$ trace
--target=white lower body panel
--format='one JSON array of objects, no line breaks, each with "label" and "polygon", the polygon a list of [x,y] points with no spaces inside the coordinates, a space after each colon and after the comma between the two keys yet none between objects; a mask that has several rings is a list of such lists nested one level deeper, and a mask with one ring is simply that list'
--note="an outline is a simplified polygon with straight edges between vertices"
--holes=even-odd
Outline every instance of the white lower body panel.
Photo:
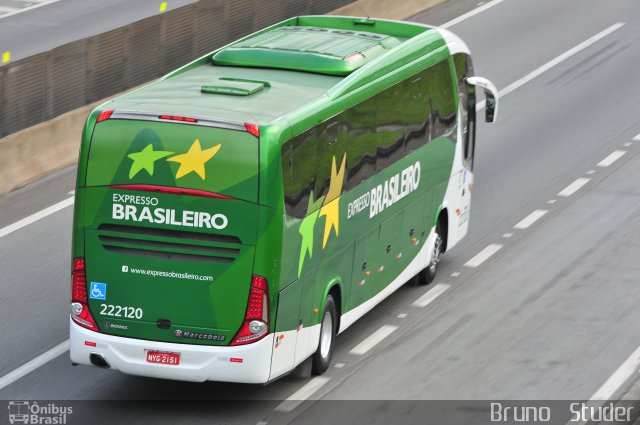
[{"label": "white lower body panel", "polygon": [[[269,379],[271,364],[274,335],[270,334],[258,342],[240,346],[210,346],[168,343],[115,336],[89,331],[70,320],[70,356],[73,363],[91,365],[90,356],[93,353],[99,354],[107,361],[111,368],[127,374],[176,380],[202,382],[207,380],[228,382],[251,383],[266,383]],[[165,365],[146,362],[146,350],[155,350],[180,353],[180,365]],[[91,345],[84,344],[88,341]]]}]

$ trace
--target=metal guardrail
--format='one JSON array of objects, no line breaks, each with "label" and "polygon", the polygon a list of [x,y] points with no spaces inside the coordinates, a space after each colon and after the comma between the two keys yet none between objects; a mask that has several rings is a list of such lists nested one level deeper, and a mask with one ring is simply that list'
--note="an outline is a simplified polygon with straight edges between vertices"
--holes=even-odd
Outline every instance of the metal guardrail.
[{"label": "metal guardrail", "polygon": [[240,37],[292,16],[308,14],[325,14],[354,0],[200,0],[193,4],[142,20],[115,30],[64,45],[44,53],[32,56],[0,67],[0,138],[4,136],[55,117],[74,109],[113,95],[158,77],[200,56]]}]

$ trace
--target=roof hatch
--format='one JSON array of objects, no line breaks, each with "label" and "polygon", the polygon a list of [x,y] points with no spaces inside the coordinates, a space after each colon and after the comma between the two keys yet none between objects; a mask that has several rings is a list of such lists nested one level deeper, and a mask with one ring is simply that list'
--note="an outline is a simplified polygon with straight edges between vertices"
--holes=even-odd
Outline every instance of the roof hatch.
[{"label": "roof hatch", "polygon": [[252,80],[236,78],[221,77],[213,85],[203,85],[201,88],[201,92],[205,93],[226,95],[245,96],[249,96],[258,92],[266,87],[270,87],[270,85],[267,81]]},{"label": "roof hatch", "polygon": [[345,76],[400,44],[401,40],[395,37],[371,32],[334,29],[315,27],[285,26],[242,40],[223,49],[213,55],[212,60],[215,65],[276,68]]}]

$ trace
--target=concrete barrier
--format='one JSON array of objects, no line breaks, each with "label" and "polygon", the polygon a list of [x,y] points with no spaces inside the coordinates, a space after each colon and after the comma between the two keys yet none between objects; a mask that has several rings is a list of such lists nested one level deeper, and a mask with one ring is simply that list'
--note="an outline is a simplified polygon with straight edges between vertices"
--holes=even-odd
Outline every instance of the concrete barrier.
[{"label": "concrete barrier", "polygon": [[[72,164],[76,161],[84,122],[90,111],[101,102],[97,102],[69,112],[50,120],[12,134],[0,139],[0,195],[30,183],[56,170]],[[446,0],[359,0],[330,13],[336,15],[364,16],[392,19],[404,19]]]},{"label": "concrete barrier", "polygon": [[353,3],[342,7],[330,13],[333,15],[358,16],[373,17],[402,20],[414,15],[421,11],[441,3],[446,0],[358,0]]},{"label": "concrete barrier", "polygon": [[71,111],[53,119],[9,135],[0,140],[0,195],[22,186],[40,178],[55,170],[74,163],[77,159],[81,135],[84,122],[89,113],[98,103]]}]

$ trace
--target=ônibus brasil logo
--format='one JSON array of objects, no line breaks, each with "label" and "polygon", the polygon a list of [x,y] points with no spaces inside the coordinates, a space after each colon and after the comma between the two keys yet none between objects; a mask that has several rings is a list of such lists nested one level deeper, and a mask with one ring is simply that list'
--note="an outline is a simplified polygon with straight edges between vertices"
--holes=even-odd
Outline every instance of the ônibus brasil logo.
[{"label": "\u00f4nibus brasil logo", "polygon": [[60,406],[53,403],[48,403],[41,405],[37,402],[21,401],[10,401],[8,405],[9,424],[14,424],[18,423],[27,424],[67,424],[67,418],[74,412],[72,406]]}]

